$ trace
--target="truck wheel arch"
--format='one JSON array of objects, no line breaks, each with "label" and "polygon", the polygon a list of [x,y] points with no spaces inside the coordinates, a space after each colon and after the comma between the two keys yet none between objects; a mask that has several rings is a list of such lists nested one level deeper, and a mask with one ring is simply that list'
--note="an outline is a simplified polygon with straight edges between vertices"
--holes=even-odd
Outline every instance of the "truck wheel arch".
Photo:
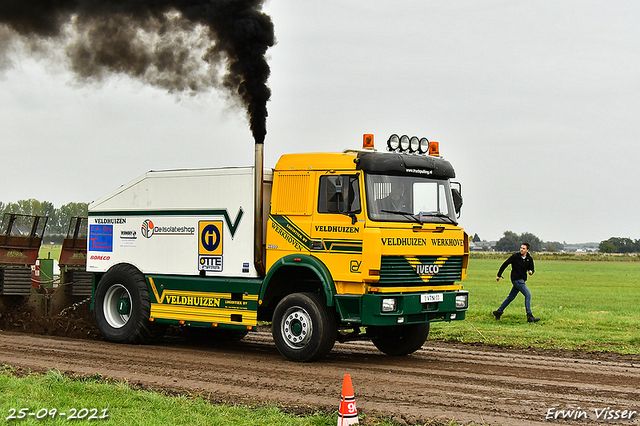
[{"label": "truck wheel arch", "polygon": [[279,260],[270,268],[265,277],[261,290],[259,300],[262,307],[269,307],[267,311],[272,312],[279,300],[288,294],[304,291],[313,291],[308,287],[297,287],[290,290],[286,288],[290,283],[290,278],[292,274],[307,280],[313,279],[322,292],[326,302],[327,306],[331,307],[335,306],[334,297],[336,290],[334,282],[330,272],[326,266],[319,260],[313,256],[305,255],[287,255]]}]

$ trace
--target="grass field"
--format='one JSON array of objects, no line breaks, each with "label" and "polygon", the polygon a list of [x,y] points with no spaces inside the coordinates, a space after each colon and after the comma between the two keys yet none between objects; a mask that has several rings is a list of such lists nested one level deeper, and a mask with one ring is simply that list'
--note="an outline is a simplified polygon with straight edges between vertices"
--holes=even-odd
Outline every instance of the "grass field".
[{"label": "grass field", "polygon": [[[533,294],[532,303],[534,314],[543,318],[537,323],[526,323],[523,295],[519,295],[506,310],[500,321],[496,321],[491,312],[497,308],[510,290],[509,269],[504,273],[505,279],[497,283],[494,276],[506,255],[492,254],[472,257],[464,286],[470,293],[470,305],[466,320],[449,323],[433,323],[430,338],[511,346],[640,353],[640,263],[637,256],[609,259],[600,255],[576,257],[572,256],[568,260],[541,260],[547,256],[536,256],[536,274],[528,279],[528,285]],[[96,408],[98,417],[108,412],[108,418],[100,420],[74,420],[74,424],[121,424],[151,426],[178,425],[335,425],[337,413],[319,413],[313,416],[299,417],[282,413],[275,408],[247,408],[212,405],[198,397],[172,397],[162,394],[131,389],[126,383],[109,383],[99,378],[68,378],[57,372],[16,378],[10,367],[0,365],[0,418],[6,420],[12,409],[26,408],[38,414],[44,408],[65,411]],[[49,416],[45,421],[32,418],[8,420],[9,424],[68,424],[68,419],[59,416],[55,421]],[[389,419],[364,419],[360,416],[361,423],[379,426],[394,425]],[[56,247],[43,247],[44,257],[57,258]]]},{"label": "grass field", "polygon": [[[197,426],[202,425],[242,425],[327,426],[336,424],[337,414],[325,413],[304,417],[298,417],[284,413],[275,408],[249,408],[214,405],[199,397],[169,396],[158,393],[131,389],[126,383],[108,383],[100,377],[86,378],[69,378],[56,371],[19,378],[13,375],[10,367],[0,365],[0,419],[8,424],[31,425],[65,425],[69,424],[162,426],[171,425]],[[386,420],[376,424],[381,426],[388,425]]]},{"label": "grass field", "polygon": [[42,245],[39,251],[38,259],[52,259],[59,260],[61,251],[61,245]]},{"label": "grass field", "polygon": [[499,259],[471,259],[464,288],[470,292],[470,307],[465,321],[433,324],[430,339],[440,339],[514,346],[620,352],[638,354],[640,349],[640,266],[638,262],[572,261],[554,261],[536,260],[536,272],[526,283],[532,292],[532,312],[542,320],[537,323],[527,323],[524,306],[524,298],[520,293],[506,310],[499,322],[495,320],[492,313],[506,297],[511,288],[509,277],[510,268],[502,275],[506,278],[497,283],[495,277],[506,255]]}]

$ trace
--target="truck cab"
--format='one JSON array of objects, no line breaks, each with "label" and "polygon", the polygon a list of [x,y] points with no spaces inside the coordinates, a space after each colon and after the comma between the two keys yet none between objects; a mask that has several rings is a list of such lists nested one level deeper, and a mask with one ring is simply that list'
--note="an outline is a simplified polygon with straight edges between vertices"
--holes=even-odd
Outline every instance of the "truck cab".
[{"label": "truck cab", "polygon": [[[468,236],[457,223],[462,202],[459,185],[451,182],[456,173],[450,163],[437,155],[438,148],[434,146],[431,155],[410,154],[397,148],[388,153],[367,149],[337,153],[283,154],[274,170],[270,212],[267,227],[266,265],[269,273],[261,303],[274,308],[274,301],[294,292],[316,293],[326,305],[337,313],[337,328],[352,331],[340,334],[339,339],[370,338],[385,354],[400,355],[410,353],[422,346],[428,334],[430,322],[464,319],[468,304],[468,295],[459,282],[465,278],[469,252]],[[304,327],[313,322],[311,317],[298,321],[292,315],[290,325],[281,325],[284,347],[297,351],[305,344]],[[265,319],[274,317],[274,339],[279,320],[268,308],[261,316]],[[299,316],[311,315],[299,310]],[[387,145],[397,138],[394,134]]]}]

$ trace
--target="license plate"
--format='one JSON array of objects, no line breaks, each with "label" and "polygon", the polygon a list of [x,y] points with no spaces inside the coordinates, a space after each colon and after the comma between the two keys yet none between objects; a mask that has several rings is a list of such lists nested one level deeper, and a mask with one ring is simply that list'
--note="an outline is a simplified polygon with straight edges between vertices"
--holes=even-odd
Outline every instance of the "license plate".
[{"label": "license plate", "polygon": [[443,294],[441,293],[430,293],[426,294],[421,294],[420,297],[420,301],[421,303],[425,303],[442,302],[443,300]]}]

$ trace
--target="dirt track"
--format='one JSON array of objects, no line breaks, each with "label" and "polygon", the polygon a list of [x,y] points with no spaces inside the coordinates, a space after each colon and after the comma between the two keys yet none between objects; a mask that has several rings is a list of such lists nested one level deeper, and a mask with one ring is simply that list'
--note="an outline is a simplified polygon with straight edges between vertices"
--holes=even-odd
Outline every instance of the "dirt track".
[{"label": "dirt track", "polygon": [[[640,414],[633,415],[631,420],[597,420],[595,411],[604,409],[640,411],[640,359],[634,356],[581,354],[559,351],[510,350],[484,346],[472,346],[428,341],[422,350],[409,357],[396,358],[383,355],[367,342],[337,343],[331,354],[322,362],[304,364],[285,361],[277,351],[268,332],[251,333],[241,342],[215,345],[192,342],[181,337],[168,337],[157,346],[136,346],[112,344],[93,339],[75,339],[0,331],[0,363],[35,370],[56,368],[63,372],[88,375],[99,374],[117,379],[126,379],[135,386],[181,392],[196,392],[217,402],[265,403],[274,402],[290,411],[301,413],[323,410],[336,411],[339,403],[343,375],[349,373],[352,377],[359,414],[392,416],[401,423],[422,424],[433,419],[508,425],[563,424],[640,424]],[[587,414],[578,420],[544,420],[549,412],[577,409]]]}]

